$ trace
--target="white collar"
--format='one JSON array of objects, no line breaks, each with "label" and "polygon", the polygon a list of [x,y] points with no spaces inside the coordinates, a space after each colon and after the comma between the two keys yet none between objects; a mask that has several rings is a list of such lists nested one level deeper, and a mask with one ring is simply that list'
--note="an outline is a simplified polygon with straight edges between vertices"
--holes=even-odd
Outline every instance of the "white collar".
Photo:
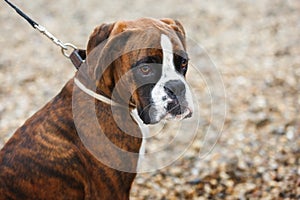
[{"label": "white collar", "polygon": [[115,106],[124,107],[124,106],[104,96],[96,93],[93,91],[89,89],[84,85],[76,78],[74,78],[74,83],[84,92],[90,96],[96,99],[112,106]]}]

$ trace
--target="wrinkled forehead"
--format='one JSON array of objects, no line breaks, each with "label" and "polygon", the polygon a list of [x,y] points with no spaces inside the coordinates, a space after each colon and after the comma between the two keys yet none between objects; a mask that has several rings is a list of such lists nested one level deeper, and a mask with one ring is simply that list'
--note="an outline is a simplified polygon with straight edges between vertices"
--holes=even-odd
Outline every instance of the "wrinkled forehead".
[{"label": "wrinkled forehead", "polygon": [[[136,59],[136,56],[140,57],[147,56],[161,56],[162,59],[163,53],[163,49],[164,47],[162,43],[162,36],[163,36],[168,39],[171,43],[172,48],[168,48],[167,51],[173,51],[169,53],[172,53],[177,54],[181,56],[186,55],[186,50],[184,46],[178,37],[176,33],[172,30],[163,30],[165,31],[159,30],[160,31],[153,29],[155,28],[148,28],[142,31],[136,31],[133,33],[128,37],[124,36],[124,44],[122,47],[123,55],[130,54],[132,54],[132,59]],[[122,36],[120,39],[122,40]],[[122,33],[125,34],[127,33]]]},{"label": "wrinkled forehead", "polygon": [[[175,28],[168,23],[163,22],[162,20],[158,20],[147,18],[143,18],[132,21],[122,21],[116,22],[114,27],[116,27],[116,28],[112,30],[112,34],[110,35],[116,35],[115,33],[125,32],[129,32],[134,33],[139,38],[134,38],[137,42],[134,44],[139,44],[138,40],[141,39],[141,43],[140,44],[148,44],[148,45],[152,44],[156,45],[159,44],[161,34],[167,35],[172,41],[175,45],[179,45],[182,48],[184,48],[182,42],[178,37],[179,35],[184,37],[184,33],[176,26],[176,28]],[[174,20],[173,23],[175,23]]]},{"label": "wrinkled forehead", "polygon": [[157,30],[154,28],[148,28],[141,31],[135,31],[131,33],[129,37],[124,37],[124,39],[128,39],[126,41],[126,45],[124,46],[124,50],[128,52],[136,50],[147,49],[162,49],[161,41],[161,37],[162,35],[166,35],[171,42],[172,44],[172,48],[174,52],[179,51],[185,51],[184,45],[182,43],[178,37],[174,30]]},{"label": "wrinkled forehead", "polygon": [[[163,60],[163,52],[162,48],[161,39],[162,35],[164,35],[171,41],[172,47],[172,53],[177,54],[181,56],[186,54],[185,48],[181,41],[174,30],[166,28],[164,29],[159,29],[151,26],[143,29],[134,28],[127,30],[115,35],[110,35],[106,42],[103,42],[104,46],[99,45],[91,52],[97,52],[89,55],[90,64],[96,60],[98,64],[104,69],[114,62],[122,62],[122,65],[128,69],[128,68],[134,64],[139,60],[143,59],[144,57],[153,56],[159,57]],[[98,59],[99,53],[100,51],[100,56]],[[126,69],[121,69],[122,71]]]}]

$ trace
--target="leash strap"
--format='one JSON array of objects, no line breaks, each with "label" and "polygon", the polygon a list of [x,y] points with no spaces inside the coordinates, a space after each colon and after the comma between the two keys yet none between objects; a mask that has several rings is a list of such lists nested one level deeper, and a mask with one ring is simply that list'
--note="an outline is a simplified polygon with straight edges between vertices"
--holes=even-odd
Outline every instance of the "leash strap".
[{"label": "leash strap", "polygon": [[37,23],[26,15],[23,11],[18,8],[13,4],[7,0],[3,0],[8,4],[20,15],[34,28],[36,28],[36,26],[39,26],[38,23]]},{"label": "leash strap", "polygon": [[[79,49],[74,45],[70,43],[64,43],[58,39],[49,32],[46,29],[46,28],[40,25],[36,22],[33,20],[21,10],[8,0],[3,0],[10,6],[23,18],[35,29],[47,37],[55,44],[61,48],[62,53],[65,57],[69,58],[77,70],[79,70],[80,66],[85,62],[86,56],[86,51],[82,49]],[[76,78],[74,78],[74,82],[82,91],[98,100],[113,106],[119,106],[124,107],[124,106],[102,95],[98,94],[93,91],[89,89],[84,85]],[[72,52],[68,54],[68,49],[72,49]],[[134,106],[131,102],[129,105]]]},{"label": "leash strap", "polygon": [[[70,59],[73,64],[77,70],[81,67],[80,66],[84,61],[86,57],[85,50],[81,50],[76,47],[75,45],[68,43],[64,43],[60,40],[58,39],[52,34],[44,27],[40,25],[32,19],[27,15],[20,9],[8,0],[3,0],[10,6],[23,18],[35,29],[37,30],[48,38],[55,44],[60,47],[63,54],[65,56]],[[66,52],[70,49],[73,49],[71,53],[69,54]]]}]

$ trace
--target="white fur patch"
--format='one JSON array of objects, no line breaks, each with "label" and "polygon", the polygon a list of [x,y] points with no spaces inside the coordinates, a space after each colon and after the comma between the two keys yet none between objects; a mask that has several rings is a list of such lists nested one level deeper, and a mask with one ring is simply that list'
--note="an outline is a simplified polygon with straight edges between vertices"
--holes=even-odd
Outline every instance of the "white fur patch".
[{"label": "white fur patch", "polygon": [[152,109],[154,109],[156,114],[154,117],[153,121],[159,122],[167,113],[166,109],[168,104],[171,100],[167,94],[164,88],[165,85],[168,81],[173,80],[179,80],[183,82],[185,86],[186,90],[185,98],[191,111],[193,110],[193,104],[191,92],[187,83],[183,75],[177,72],[174,65],[173,60],[173,48],[172,43],[168,36],[167,36],[163,34],[161,36],[161,45],[163,52],[163,59],[162,74],[160,79],[157,83],[153,89],[151,93],[153,104]]},{"label": "white fur patch", "polygon": [[146,151],[146,139],[149,135],[149,129],[147,125],[145,125],[138,115],[137,109],[133,109],[135,110],[132,110],[131,115],[138,124],[140,129],[142,133],[142,143],[139,152],[139,158],[138,160],[137,171],[141,165],[142,162],[144,158]]}]

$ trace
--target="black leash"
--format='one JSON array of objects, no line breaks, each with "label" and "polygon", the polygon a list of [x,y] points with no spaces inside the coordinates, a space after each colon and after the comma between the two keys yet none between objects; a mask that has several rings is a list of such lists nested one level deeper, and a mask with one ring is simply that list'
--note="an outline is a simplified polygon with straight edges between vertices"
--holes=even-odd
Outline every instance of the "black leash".
[{"label": "black leash", "polygon": [[35,21],[30,18],[22,11],[13,4],[7,0],[4,1],[7,3],[20,15],[29,23],[30,23],[30,24],[34,29],[36,25],[37,27],[38,25]]},{"label": "black leash", "polygon": [[[62,52],[65,57],[69,58],[77,70],[79,69],[81,65],[84,61],[86,57],[86,53],[85,50],[78,49],[76,46],[70,43],[64,43],[60,40],[58,39],[49,32],[46,29],[46,28],[40,25],[36,22],[33,20],[21,10],[8,0],[3,0],[9,5],[23,18],[35,29],[37,30],[48,38],[55,44],[60,47]],[[71,53],[69,54],[66,52],[70,49],[69,48],[73,49]]]}]

